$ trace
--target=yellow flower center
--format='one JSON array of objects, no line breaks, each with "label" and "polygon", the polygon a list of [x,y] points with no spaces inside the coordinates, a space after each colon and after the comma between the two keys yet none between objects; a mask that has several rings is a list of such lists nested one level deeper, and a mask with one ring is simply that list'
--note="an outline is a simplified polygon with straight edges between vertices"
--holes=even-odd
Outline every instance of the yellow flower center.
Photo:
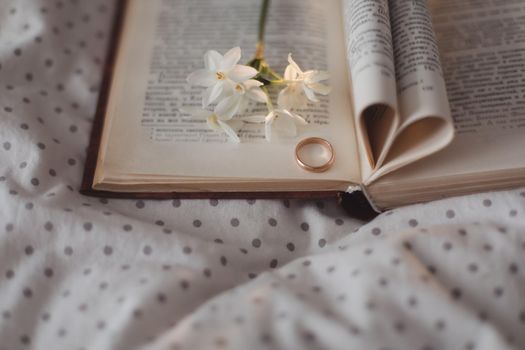
[{"label": "yellow flower center", "polygon": [[226,75],[222,72],[217,72],[216,75],[217,79],[220,80],[224,80],[226,79]]},{"label": "yellow flower center", "polygon": [[235,90],[240,93],[242,93],[244,90],[243,86],[241,84],[237,84],[235,87]]}]

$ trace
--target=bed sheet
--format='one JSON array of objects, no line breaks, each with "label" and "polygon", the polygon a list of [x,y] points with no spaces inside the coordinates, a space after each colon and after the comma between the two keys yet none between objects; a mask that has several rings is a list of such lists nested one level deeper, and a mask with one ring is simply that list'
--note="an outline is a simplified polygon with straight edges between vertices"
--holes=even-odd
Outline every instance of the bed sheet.
[{"label": "bed sheet", "polygon": [[84,197],[78,193],[99,86],[114,3],[110,1],[50,0],[3,0],[0,9],[0,349],[172,349],[418,349],[525,349],[525,190],[476,195],[403,208],[388,212],[367,224],[349,218],[331,201],[149,201],[109,200]]}]

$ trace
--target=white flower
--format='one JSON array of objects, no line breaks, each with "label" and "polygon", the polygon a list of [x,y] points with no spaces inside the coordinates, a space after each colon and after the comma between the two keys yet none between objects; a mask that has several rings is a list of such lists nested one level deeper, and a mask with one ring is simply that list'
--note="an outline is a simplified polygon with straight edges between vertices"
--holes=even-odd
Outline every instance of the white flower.
[{"label": "white flower", "polygon": [[215,102],[223,93],[226,84],[242,83],[253,78],[258,74],[257,70],[251,67],[236,64],[241,60],[241,49],[237,47],[228,51],[224,56],[213,50],[208,51],[204,56],[205,68],[194,72],[188,76],[187,80],[189,84],[207,88],[203,98],[203,109]]},{"label": "white flower", "polygon": [[254,79],[241,83],[236,83],[233,87],[231,96],[227,97],[218,103],[215,109],[215,113],[226,119],[230,119],[240,110],[244,108],[249,99],[257,102],[266,103],[269,97],[259,88],[264,84]]},{"label": "white flower", "polygon": [[271,142],[275,134],[287,137],[295,137],[297,134],[297,125],[307,125],[308,123],[303,117],[286,109],[282,108],[275,109],[271,108],[266,116],[256,116],[243,118],[243,121],[255,123],[265,123],[265,136],[267,141]]},{"label": "white flower", "polygon": [[332,89],[330,87],[319,82],[329,79],[329,72],[313,70],[303,72],[303,71],[292,58],[290,53],[288,57],[289,64],[285,71],[284,78],[287,82],[287,87],[281,91],[278,97],[278,104],[288,110],[295,108],[303,108],[306,104],[307,100],[314,102],[320,102],[315,94],[328,95]]},{"label": "white flower", "polygon": [[231,140],[237,143],[241,143],[239,136],[236,134],[243,124],[243,122],[239,120],[228,120],[223,117],[218,115],[214,112],[203,109],[197,108],[186,108],[181,111],[184,113],[190,114],[198,118],[206,118],[208,127],[213,130],[226,133]]}]

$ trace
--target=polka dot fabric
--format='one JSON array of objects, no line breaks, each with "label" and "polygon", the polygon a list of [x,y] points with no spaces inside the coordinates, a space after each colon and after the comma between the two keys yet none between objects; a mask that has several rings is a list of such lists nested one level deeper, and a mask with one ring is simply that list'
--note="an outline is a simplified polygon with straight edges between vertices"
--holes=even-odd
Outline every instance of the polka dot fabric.
[{"label": "polka dot fabric", "polygon": [[393,349],[523,349],[525,345],[525,190],[478,195],[400,209],[385,213],[367,225],[348,218],[334,202],[270,201],[127,201],[86,198],[78,193],[88,139],[98,93],[114,2],[102,0],[5,0],[0,3],[0,289],[0,349],[168,349]]}]

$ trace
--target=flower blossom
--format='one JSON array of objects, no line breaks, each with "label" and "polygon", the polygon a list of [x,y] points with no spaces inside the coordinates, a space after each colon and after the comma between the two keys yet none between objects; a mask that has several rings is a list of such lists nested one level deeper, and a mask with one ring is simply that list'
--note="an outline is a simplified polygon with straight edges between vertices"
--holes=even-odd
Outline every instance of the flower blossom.
[{"label": "flower blossom", "polygon": [[312,70],[304,72],[292,58],[292,54],[289,54],[288,59],[289,64],[285,70],[284,79],[287,83],[287,87],[281,91],[278,97],[278,104],[288,110],[295,108],[301,108],[305,106],[308,100],[314,102],[319,102],[315,93],[322,95],[328,95],[332,88],[320,82],[329,79],[329,74],[325,71]]},{"label": "flower blossom", "polygon": [[229,120],[232,118],[226,118],[222,116],[216,114],[215,112],[199,108],[188,108],[181,111],[197,118],[206,118],[208,127],[213,130],[226,133],[229,138],[236,143],[240,143],[241,141],[237,133],[243,124],[242,120]]},{"label": "flower blossom", "polygon": [[196,71],[190,74],[187,79],[188,83],[192,85],[199,86],[207,88],[203,96],[202,104],[204,108],[217,101],[218,98],[235,83],[243,83],[253,78],[258,74],[257,70],[251,67],[237,64],[241,58],[241,50],[238,46],[227,52],[224,56],[213,50],[208,51],[204,56],[205,68]]},{"label": "flower blossom", "polygon": [[299,125],[303,126],[309,123],[301,116],[286,109],[281,106],[276,109],[269,107],[269,113],[265,116],[262,115],[243,118],[243,121],[255,123],[265,123],[265,137],[268,142],[272,142],[275,134],[287,137],[295,137],[297,134],[297,126]]},{"label": "flower blossom", "polygon": [[233,86],[231,95],[220,101],[215,108],[215,113],[227,119],[231,119],[240,110],[246,107],[247,102],[251,100],[262,103],[267,103],[268,97],[260,87],[264,84],[260,82],[252,79],[242,83],[237,83]]}]

